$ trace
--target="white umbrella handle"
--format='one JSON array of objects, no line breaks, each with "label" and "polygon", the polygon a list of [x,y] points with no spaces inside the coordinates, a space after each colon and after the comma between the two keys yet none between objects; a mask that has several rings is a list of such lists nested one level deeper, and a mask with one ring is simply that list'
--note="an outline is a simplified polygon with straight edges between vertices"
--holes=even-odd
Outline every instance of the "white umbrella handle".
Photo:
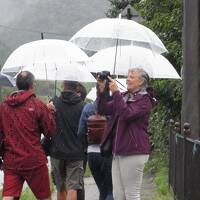
[{"label": "white umbrella handle", "polygon": [[114,64],[113,75],[115,75],[116,63],[117,56],[118,44],[118,40],[117,38],[116,44],[115,55]]}]

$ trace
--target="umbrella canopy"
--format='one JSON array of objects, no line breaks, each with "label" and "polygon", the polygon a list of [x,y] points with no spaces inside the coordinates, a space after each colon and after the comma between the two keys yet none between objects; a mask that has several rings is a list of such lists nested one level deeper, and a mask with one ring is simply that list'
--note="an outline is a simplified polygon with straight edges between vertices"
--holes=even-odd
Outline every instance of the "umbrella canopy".
[{"label": "umbrella canopy", "polygon": [[79,61],[83,61],[89,57],[78,47],[70,42],[62,40],[48,39],[44,39],[46,40],[40,40],[27,43],[17,48],[8,58],[3,67],[1,71],[8,74],[11,73],[15,73],[19,71],[24,67],[22,66],[33,65],[39,62],[43,61],[44,63],[47,62],[55,62],[64,61],[68,62]]},{"label": "umbrella canopy", "polygon": [[150,29],[138,23],[131,20],[116,18],[104,18],[95,21],[87,25],[78,31],[70,40],[81,48],[94,51],[98,51],[102,49],[107,47],[116,46],[116,44],[122,45],[126,45],[133,44],[137,46],[141,46],[149,48],[158,53],[162,53],[167,51],[167,50],[161,41],[155,33]]},{"label": "umbrella canopy", "polygon": [[0,87],[15,87],[16,86],[16,82],[15,82],[14,78],[13,78],[10,76],[6,74],[0,73]]},{"label": "umbrella canopy", "polygon": [[35,75],[36,80],[44,80],[53,81],[57,80],[59,81],[66,80],[82,82],[96,82],[96,80],[91,73],[80,64],[76,62],[70,62],[70,63],[63,61],[59,61],[61,62],[39,62],[29,66],[24,67],[22,71],[29,71]]},{"label": "umbrella canopy", "polygon": [[96,87],[93,87],[89,92],[86,97],[86,98],[91,100],[94,101],[96,100]]},{"label": "umbrella canopy", "polygon": [[170,62],[163,56],[159,54],[154,53],[150,50],[145,48],[134,46],[120,46],[122,47],[118,47],[118,49],[116,61],[116,65],[114,65],[115,61],[115,47],[111,47],[106,49],[104,49],[98,52],[91,57],[90,57],[86,63],[86,68],[91,72],[109,71],[113,74],[118,75],[122,75],[126,76],[128,72],[128,69],[133,68],[142,68],[148,73],[150,77],[155,78],[165,78],[180,79],[180,77]]}]

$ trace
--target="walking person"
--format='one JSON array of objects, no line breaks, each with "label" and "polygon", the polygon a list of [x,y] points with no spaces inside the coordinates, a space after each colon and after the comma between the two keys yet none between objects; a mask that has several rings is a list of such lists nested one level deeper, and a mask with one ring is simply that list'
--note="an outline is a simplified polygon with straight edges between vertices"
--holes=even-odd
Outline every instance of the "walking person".
[{"label": "walking person", "polygon": [[48,138],[52,137],[56,129],[54,111],[54,107],[50,104],[46,105],[35,96],[34,91],[34,75],[27,71],[22,71],[17,75],[16,82],[18,90],[7,97],[5,101],[0,106],[0,130],[3,135],[3,169],[4,173],[3,194],[3,200],[16,200],[20,198],[20,196],[24,182],[26,181],[31,190],[38,200],[50,200],[51,198],[50,185],[47,164],[47,159],[40,143],[40,139],[42,133]]},{"label": "walking person", "polygon": [[80,117],[84,104],[82,100],[81,95],[77,93],[77,89],[78,83],[73,81],[63,81],[63,91],[59,97],[56,97],[52,100],[56,110],[56,114],[57,134],[52,139],[53,143],[50,150],[51,163],[52,169],[53,178],[54,178],[57,191],[57,200],[77,200],[77,191],[81,190],[83,186],[83,168],[84,152],[81,143],[77,137],[78,125]]},{"label": "walking person", "polygon": [[[87,149],[88,160],[88,164],[94,179],[99,191],[99,200],[113,200],[112,189],[112,178],[111,173],[112,161],[112,157],[103,157],[100,152],[100,143],[97,144],[89,142],[88,146],[89,147],[84,149]],[[79,129],[78,133],[79,137],[83,138],[87,137],[88,133],[88,128],[87,124],[88,118],[96,113],[97,113],[97,106],[96,101],[93,103],[89,103],[84,106],[79,123]],[[108,95],[107,99],[110,99],[110,96]],[[94,123],[93,126],[95,125]],[[102,134],[103,136],[103,131]]]},{"label": "walking person", "polygon": [[113,158],[112,165],[112,169],[113,191],[115,200],[140,200],[140,193],[142,181],[144,165],[149,156],[150,148],[148,130],[148,122],[150,113],[156,102],[155,101],[152,91],[148,88],[149,76],[142,68],[133,68],[128,71],[127,86],[127,92],[121,94],[116,83],[111,77],[108,77],[109,81],[109,88],[112,93],[113,100],[108,102],[107,101],[104,94],[105,86],[107,81],[105,80],[98,79],[98,83],[100,91],[98,98],[98,113],[106,115],[111,115],[112,119],[108,125],[102,142],[103,144],[114,129],[114,139],[112,149]]},{"label": "walking person", "polygon": [[[77,94],[81,97],[82,101],[86,102],[85,101],[85,99],[87,95],[87,91],[85,87],[80,83],[78,83],[77,90],[76,89]],[[82,189],[78,190],[77,195],[77,200],[85,200],[85,191],[84,180],[83,182]],[[85,146],[83,143],[83,145],[84,155],[83,165],[84,173],[85,174],[87,162],[87,151],[85,151]],[[82,144],[83,142],[82,143],[82,139],[84,138],[79,138],[81,141]],[[84,104],[85,106],[85,103]]]}]

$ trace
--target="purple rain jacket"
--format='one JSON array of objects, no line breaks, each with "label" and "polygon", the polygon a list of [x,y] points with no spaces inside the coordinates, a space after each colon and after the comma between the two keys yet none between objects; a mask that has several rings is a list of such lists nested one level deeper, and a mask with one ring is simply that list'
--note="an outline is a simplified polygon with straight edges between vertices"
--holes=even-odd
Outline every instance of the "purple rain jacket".
[{"label": "purple rain jacket", "polygon": [[[102,144],[113,129],[113,127],[116,123],[115,132],[115,136],[113,144],[113,155],[122,155],[145,154],[149,154],[150,150],[149,137],[148,130],[148,122],[150,113],[156,102],[155,98],[153,96],[153,89],[148,90],[135,92],[136,93],[132,93],[124,92],[126,93],[121,93],[117,91],[113,93],[113,100],[108,102],[106,97],[103,93],[99,94],[97,99],[98,105],[98,113],[106,115],[111,115],[111,120],[109,120],[108,124],[102,139]],[[131,94],[131,98],[127,97]]]}]

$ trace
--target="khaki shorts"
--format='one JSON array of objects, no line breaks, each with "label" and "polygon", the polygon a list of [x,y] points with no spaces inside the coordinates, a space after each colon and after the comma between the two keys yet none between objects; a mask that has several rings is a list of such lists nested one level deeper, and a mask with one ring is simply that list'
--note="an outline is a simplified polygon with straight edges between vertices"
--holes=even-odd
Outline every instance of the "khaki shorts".
[{"label": "khaki shorts", "polygon": [[52,173],[52,177],[56,186],[56,188],[58,191],[62,191],[71,189],[78,190],[82,189],[83,185],[83,176],[84,172],[83,167],[83,161],[73,161],[59,160],[52,158],[51,159],[51,165]]}]

